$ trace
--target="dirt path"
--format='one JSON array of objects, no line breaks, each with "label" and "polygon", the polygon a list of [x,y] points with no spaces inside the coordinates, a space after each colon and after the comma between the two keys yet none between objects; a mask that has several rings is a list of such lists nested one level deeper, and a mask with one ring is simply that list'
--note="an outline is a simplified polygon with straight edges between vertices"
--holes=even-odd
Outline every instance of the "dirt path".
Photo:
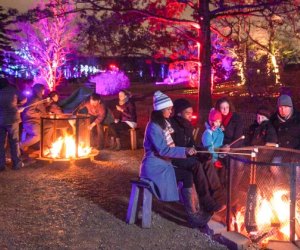
[{"label": "dirt path", "polygon": [[197,230],[188,228],[186,224],[182,206],[178,204],[170,203],[154,202],[152,229],[143,229],[138,225],[128,225],[124,222],[130,191],[129,180],[137,176],[143,150],[113,152],[103,150],[98,160],[92,163],[62,164],[47,164],[38,162],[18,171],[13,171],[9,168],[0,174],[0,249],[226,249]]}]

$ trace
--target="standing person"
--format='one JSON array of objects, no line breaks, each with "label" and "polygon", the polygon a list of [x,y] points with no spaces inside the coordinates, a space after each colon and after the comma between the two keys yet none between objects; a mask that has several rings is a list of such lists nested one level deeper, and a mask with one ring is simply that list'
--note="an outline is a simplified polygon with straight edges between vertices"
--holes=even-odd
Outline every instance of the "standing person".
[{"label": "standing person", "polygon": [[[26,138],[24,138],[20,145],[20,147],[23,151],[27,151],[29,147],[35,144],[40,141],[40,137],[41,131],[40,132],[41,120],[41,116],[46,115],[46,108],[44,103],[42,102],[45,91],[45,85],[36,83],[33,87],[33,93],[31,97],[27,101],[26,105],[31,107],[26,108],[22,114],[23,131],[26,135]],[[51,147],[50,142],[52,128],[51,128],[49,123],[48,126],[44,127],[45,131],[44,130],[45,143],[49,148]]]},{"label": "standing person", "polygon": [[[152,190],[158,199],[165,201],[177,201],[179,198],[174,167],[171,162],[171,158],[185,158],[189,155],[194,155],[197,151],[193,148],[179,147],[175,146],[174,142],[171,136],[173,130],[168,120],[171,114],[173,104],[170,98],[166,95],[159,91],[155,91],[153,99],[153,110],[151,114],[150,122],[148,122],[145,133],[144,144],[144,149],[145,151],[140,170],[140,177],[151,180],[153,184]],[[188,220],[192,227],[205,226],[211,216],[210,214],[201,213],[192,203],[192,201],[188,199],[184,199],[185,210],[186,210],[188,216]]]},{"label": "standing person", "polygon": [[119,105],[116,105],[116,109],[114,113],[115,121],[115,122],[110,125],[110,132],[111,136],[110,141],[110,149],[115,149],[113,150],[119,151],[121,148],[121,142],[120,138],[122,133],[127,130],[131,128],[136,128],[137,126],[137,119],[136,108],[134,102],[131,100],[129,92],[125,90],[121,90],[118,95],[119,95]]},{"label": "standing person", "polygon": [[[91,117],[90,122],[91,122],[88,128],[90,131],[95,132],[92,130],[96,129],[97,135],[97,139],[95,143],[94,142],[95,146],[99,149],[103,149],[104,147],[104,136],[103,125],[109,123],[106,123],[106,119],[108,115],[107,109],[103,102],[102,103],[101,97],[99,94],[93,93],[90,97],[88,101],[85,101],[77,107],[78,112],[79,112],[85,108],[86,108],[88,113]],[[92,139],[94,138],[92,135]],[[92,132],[91,135],[93,134]]]},{"label": "standing person", "polygon": [[5,142],[7,135],[10,147],[11,159],[13,164],[12,169],[17,170],[24,166],[23,162],[22,162],[20,157],[19,142],[19,133],[20,113],[23,109],[18,109],[18,99],[20,100],[18,91],[15,87],[9,84],[8,80],[4,78],[0,78],[0,171],[5,170]]},{"label": "standing person", "polygon": [[[190,156],[185,159],[173,159],[172,164],[176,166],[175,171],[177,177],[177,171],[185,171],[191,174],[192,178],[185,182],[183,182],[183,187],[182,192],[184,193],[183,197],[193,197],[193,183],[194,185],[202,207],[208,212],[218,212],[225,209],[225,193],[218,176],[217,172],[209,158],[202,155],[199,156]],[[172,137],[176,146],[189,147],[197,147],[193,137],[193,131],[194,129],[191,123],[193,112],[192,104],[186,99],[182,98],[174,101],[174,115],[171,119],[171,124],[174,131]],[[176,181],[179,181],[178,177]]]},{"label": "standing person", "polygon": [[267,108],[262,106],[257,111],[256,116],[256,120],[250,127],[248,132],[246,136],[245,143],[246,146],[263,146],[267,144],[268,143],[273,143],[273,144],[277,143],[277,135],[275,129],[269,119],[270,119],[271,115],[272,115],[271,111]]}]

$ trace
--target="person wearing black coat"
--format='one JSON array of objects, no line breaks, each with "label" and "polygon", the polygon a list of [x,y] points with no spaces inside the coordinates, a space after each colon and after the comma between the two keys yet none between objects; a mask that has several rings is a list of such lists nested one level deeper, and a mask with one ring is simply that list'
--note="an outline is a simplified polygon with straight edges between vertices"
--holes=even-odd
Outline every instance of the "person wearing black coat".
[{"label": "person wearing black coat", "polygon": [[[230,100],[224,97],[217,100],[215,107],[217,110],[221,112],[222,116],[222,122],[221,127],[223,131],[224,135],[224,139],[223,143],[225,147],[229,144],[231,148],[236,148],[244,146],[244,141],[240,140],[234,144],[230,145],[232,143],[243,135],[243,128],[244,130],[243,122],[241,118],[233,109],[233,105]],[[231,170],[231,182],[232,190],[239,189],[240,185],[244,172],[243,164],[239,161],[225,161],[230,163]],[[224,186],[228,184],[226,179],[226,175],[225,168],[220,169],[223,170],[220,174],[221,181]],[[232,194],[237,197],[233,197],[233,203],[237,201],[238,197],[237,191],[232,193]],[[228,164],[224,164],[228,167]]]},{"label": "person wearing black coat", "polygon": [[279,146],[282,147],[296,149],[300,149],[300,114],[294,109],[291,97],[287,95],[282,95],[278,98],[277,105],[277,112],[272,116],[270,120],[275,129],[277,133]]},{"label": "person wearing black coat", "polygon": [[121,149],[121,141],[120,139],[122,134],[127,130],[138,127],[137,126],[137,120],[136,107],[134,102],[131,98],[131,93],[125,90],[121,90],[119,93],[119,105],[116,105],[116,110],[114,110],[114,116],[115,120],[114,123],[111,123],[109,128],[111,136],[110,141],[110,149],[118,151]]},{"label": "person wearing black coat", "polygon": [[10,147],[11,159],[13,164],[12,169],[17,170],[24,166],[23,162],[22,162],[20,157],[19,142],[19,133],[20,113],[22,110],[18,108],[18,101],[20,101],[20,95],[16,88],[10,84],[6,78],[0,78],[0,171],[5,170],[5,163],[6,159],[5,154],[5,142],[7,135]]},{"label": "person wearing black coat", "polygon": [[[183,183],[183,191],[192,193],[192,187],[194,182],[195,188],[199,198],[199,200],[204,209],[209,212],[217,212],[223,210],[225,207],[225,194],[215,168],[209,158],[202,155],[198,157],[194,156],[189,157],[186,159],[173,159],[172,164],[176,166],[175,171],[178,181],[180,181],[180,174],[192,175],[192,180],[187,183]],[[174,101],[174,115],[170,120],[172,128],[174,129],[174,133],[171,135],[176,146],[189,147],[195,147],[196,144],[193,138],[193,127],[191,123],[191,118],[193,111],[191,104],[188,100],[182,98]]]},{"label": "person wearing black coat", "polygon": [[[277,133],[279,147],[289,148],[294,149],[300,149],[300,114],[294,109],[292,100],[289,95],[284,94],[278,97],[277,104],[277,111],[270,119]],[[288,181],[285,176],[285,171],[283,167],[271,167],[271,171],[273,174],[277,186],[285,185]],[[288,152],[284,154],[283,151],[280,156],[275,156],[272,162],[281,163],[283,158],[290,159],[292,155]],[[299,169],[297,170],[298,179],[300,174]]]},{"label": "person wearing black coat", "polygon": [[270,119],[271,115],[271,111],[268,109],[264,107],[260,107],[257,111],[256,117],[256,121],[250,126],[245,140],[245,145],[250,146],[263,146],[267,144],[268,143],[276,144],[278,140],[277,136],[276,131],[269,119]]}]

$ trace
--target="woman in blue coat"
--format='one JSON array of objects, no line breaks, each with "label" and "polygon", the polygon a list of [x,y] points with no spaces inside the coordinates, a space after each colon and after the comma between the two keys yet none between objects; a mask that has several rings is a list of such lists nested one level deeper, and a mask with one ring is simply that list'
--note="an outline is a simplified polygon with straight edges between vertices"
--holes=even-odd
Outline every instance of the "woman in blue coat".
[{"label": "woman in blue coat", "polygon": [[[166,95],[159,91],[156,91],[153,98],[153,110],[150,121],[147,125],[145,133],[144,146],[145,153],[141,164],[140,175],[141,178],[150,180],[153,184],[152,191],[159,200],[166,201],[178,201],[179,199],[175,172],[174,167],[171,162],[171,158],[185,158],[189,155],[195,155],[197,152],[194,148],[176,147],[170,133],[174,132],[168,120],[172,112],[172,108],[173,104],[170,98]],[[191,211],[185,206],[189,218],[189,222],[194,226],[204,226],[210,218],[208,215],[204,215],[197,211]]]}]

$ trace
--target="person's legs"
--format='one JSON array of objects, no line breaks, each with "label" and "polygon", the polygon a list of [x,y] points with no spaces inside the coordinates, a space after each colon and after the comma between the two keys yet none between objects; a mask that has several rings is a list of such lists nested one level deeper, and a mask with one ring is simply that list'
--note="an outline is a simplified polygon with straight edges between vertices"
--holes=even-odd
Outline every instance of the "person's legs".
[{"label": "person's legs", "polygon": [[97,124],[96,126],[97,134],[97,142],[96,144],[98,149],[103,149],[104,147],[104,135],[103,126],[101,124]]},{"label": "person's legs", "polygon": [[6,133],[7,135],[5,126],[0,126],[0,171],[4,170],[5,168],[5,160],[6,162],[5,155],[5,147]]},{"label": "person's legs", "polygon": [[221,183],[216,169],[213,164],[211,160],[207,160],[209,161],[203,162],[203,166],[204,172],[206,176],[209,189],[210,193],[212,196],[217,202],[221,204],[225,204],[225,189]]},{"label": "person's legs", "polygon": [[189,223],[191,227],[201,227],[205,226],[211,217],[211,214],[204,211],[200,210],[198,199],[196,198],[194,193],[193,190],[193,173],[189,170],[176,167],[174,168],[177,181],[182,181],[183,183],[183,187],[181,190],[182,197],[184,206],[188,219],[188,223]]},{"label": "person's legs", "polygon": [[125,122],[118,122],[120,123],[115,123],[114,128],[115,132],[116,144],[115,150],[117,150],[117,151],[121,149],[121,142],[120,138],[122,133],[123,133],[129,129],[132,128]]},{"label": "person's legs", "polygon": [[40,124],[36,123],[25,123],[23,124],[23,128],[25,131],[27,136],[25,140],[21,142],[21,147],[23,148],[31,146],[40,141]]},{"label": "person's legs", "polygon": [[[214,172],[211,168],[210,163],[207,163],[203,166],[200,162],[194,166],[193,171],[195,187],[198,194],[201,205],[209,212],[217,212],[223,210],[225,207],[225,197],[221,191],[221,187],[219,185],[218,180],[218,176],[214,174]],[[206,169],[207,173],[204,173]]]},{"label": "person's legs", "polygon": [[20,158],[19,139],[19,125],[18,123],[14,123],[14,124],[7,127],[9,144],[10,144],[11,160],[12,158],[13,168],[15,169],[20,167],[21,160]]}]

